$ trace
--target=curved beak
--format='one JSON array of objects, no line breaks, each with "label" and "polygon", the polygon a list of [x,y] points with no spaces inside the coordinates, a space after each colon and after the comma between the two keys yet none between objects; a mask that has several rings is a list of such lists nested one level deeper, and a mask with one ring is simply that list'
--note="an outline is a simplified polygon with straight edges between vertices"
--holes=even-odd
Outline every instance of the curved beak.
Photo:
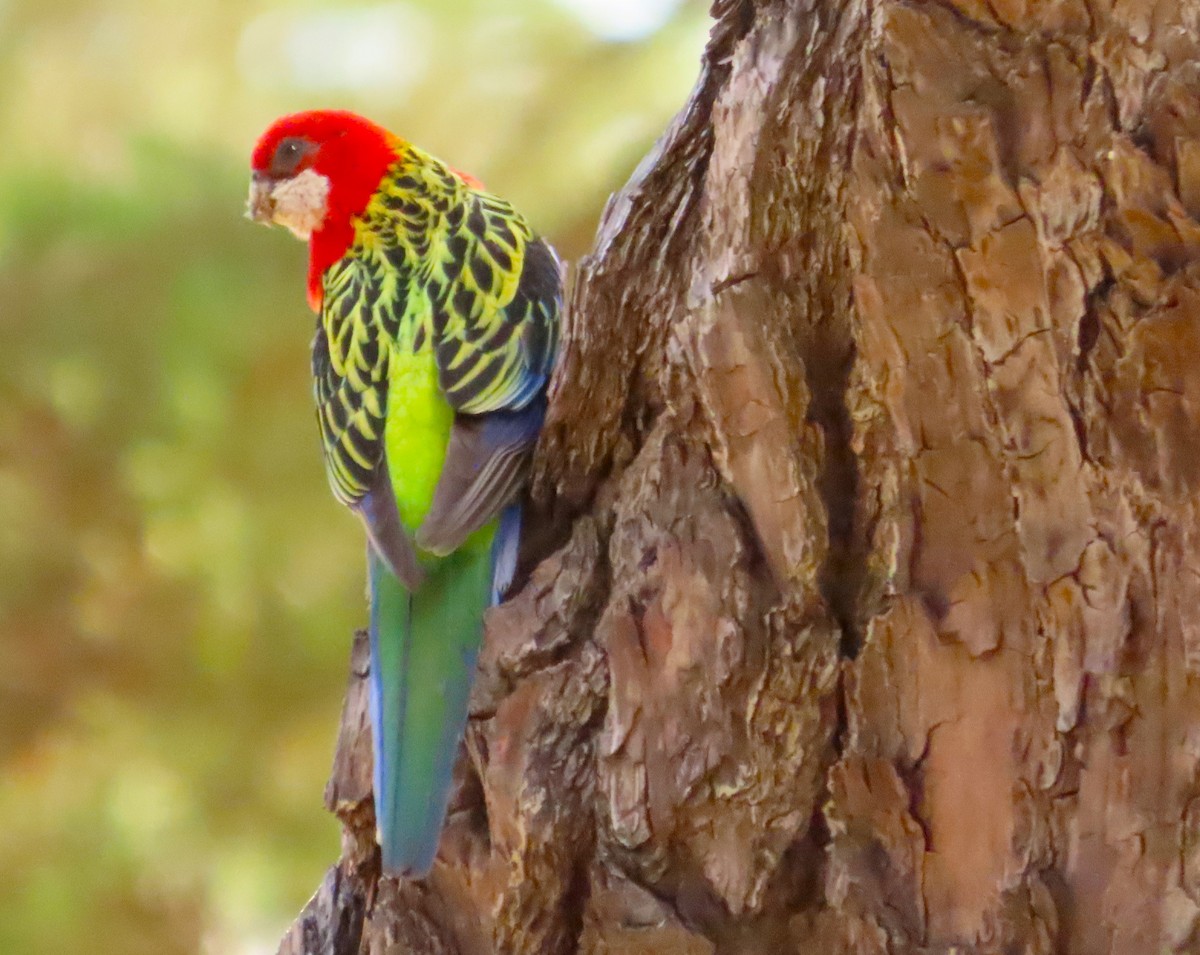
[{"label": "curved beak", "polygon": [[255,170],[252,174],[245,215],[250,220],[270,226],[274,220],[275,201],[272,194],[277,183],[273,178]]}]

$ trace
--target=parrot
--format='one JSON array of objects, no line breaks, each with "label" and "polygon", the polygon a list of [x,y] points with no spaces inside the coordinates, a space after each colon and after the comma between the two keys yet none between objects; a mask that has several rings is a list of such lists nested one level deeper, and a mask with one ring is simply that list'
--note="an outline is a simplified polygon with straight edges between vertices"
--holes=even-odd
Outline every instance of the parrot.
[{"label": "parrot", "polygon": [[335,497],[359,515],[366,534],[370,661],[369,689],[376,833],[383,872],[420,879],[429,872],[435,859],[462,737],[486,608],[500,602],[515,576],[522,521],[521,500],[542,423],[559,339],[563,268],[555,251],[510,203],[486,191],[481,183],[362,116],[343,110],[314,110],[283,116],[268,127],[252,148],[247,217],[283,226],[308,244],[307,302],[317,315],[311,362],[317,421],[327,478]]}]

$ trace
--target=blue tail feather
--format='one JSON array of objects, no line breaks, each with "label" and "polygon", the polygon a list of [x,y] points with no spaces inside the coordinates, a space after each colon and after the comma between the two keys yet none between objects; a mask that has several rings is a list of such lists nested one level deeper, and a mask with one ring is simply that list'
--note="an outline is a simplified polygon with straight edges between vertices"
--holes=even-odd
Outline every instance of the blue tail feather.
[{"label": "blue tail feather", "polygon": [[492,546],[492,574],[491,605],[494,606],[500,603],[513,581],[516,573],[522,523],[522,511],[520,502],[507,506],[500,514],[498,528]]},{"label": "blue tail feather", "polygon": [[432,563],[425,583],[410,595],[372,548],[369,559],[371,606],[370,631],[371,664],[370,705],[375,758],[374,777],[377,826],[385,871],[420,876],[428,872],[436,853],[453,778],[453,771],[466,721],[470,689],[483,628],[483,614],[493,593],[492,553],[481,547],[468,547]]}]

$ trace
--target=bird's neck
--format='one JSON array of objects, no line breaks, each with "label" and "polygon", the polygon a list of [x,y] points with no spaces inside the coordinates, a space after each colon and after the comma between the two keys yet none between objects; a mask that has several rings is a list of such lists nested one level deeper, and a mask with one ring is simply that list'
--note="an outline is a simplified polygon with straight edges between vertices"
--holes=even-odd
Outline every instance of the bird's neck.
[{"label": "bird's neck", "polygon": [[307,284],[307,295],[310,306],[314,311],[320,312],[323,300],[323,277],[326,270],[343,256],[353,242],[354,232],[352,222],[348,219],[331,222],[327,221],[310,235],[310,245]]},{"label": "bird's neck", "polygon": [[355,240],[355,219],[361,216],[391,168],[403,160],[410,148],[407,143],[383,130],[373,131],[374,135],[350,137],[326,149],[319,172],[328,178],[330,185],[324,218],[320,226],[312,232],[309,240],[308,299],[313,311],[320,311],[323,295],[322,287],[324,274],[329,267],[343,257]]},{"label": "bird's neck", "polygon": [[453,205],[462,190],[477,187],[477,182],[452,170],[439,160],[410,145],[396,140],[386,154],[374,156],[343,181],[332,177],[327,214],[321,226],[311,234],[308,280],[308,299],[314,310],[320,311],[323,294],[323,277],[327,269],[341,259],[356,242],[360,229],[387,223],[401,245],[408,247],[410,234],[426,234],[432,218],[442,214]]}]

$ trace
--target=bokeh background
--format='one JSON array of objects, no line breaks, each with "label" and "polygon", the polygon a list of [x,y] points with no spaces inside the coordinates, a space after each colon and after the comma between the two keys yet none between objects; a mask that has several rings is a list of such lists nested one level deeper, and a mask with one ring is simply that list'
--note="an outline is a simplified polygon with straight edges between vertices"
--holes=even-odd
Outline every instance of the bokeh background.
[{"label": "bokeh background", "polygon": [[357,4],[318,0],[0,0],[0,852],[0,953],[269,953],[338,851],[338,826],[320,807],[344,686],[350,634],[364,618],[361,531],[328,494],[316,444],[307,369],[312,320],[304,302],[304,248],[281,230],[265,231],[242,220],[247,158],[254,137],[278,114],[312,106],[352,107],[377,119],[512,198],[571,259],[587,251],[603,201],[618,188],[686,98],[707,30],[705,6],[696,0],[435,0]]}]

